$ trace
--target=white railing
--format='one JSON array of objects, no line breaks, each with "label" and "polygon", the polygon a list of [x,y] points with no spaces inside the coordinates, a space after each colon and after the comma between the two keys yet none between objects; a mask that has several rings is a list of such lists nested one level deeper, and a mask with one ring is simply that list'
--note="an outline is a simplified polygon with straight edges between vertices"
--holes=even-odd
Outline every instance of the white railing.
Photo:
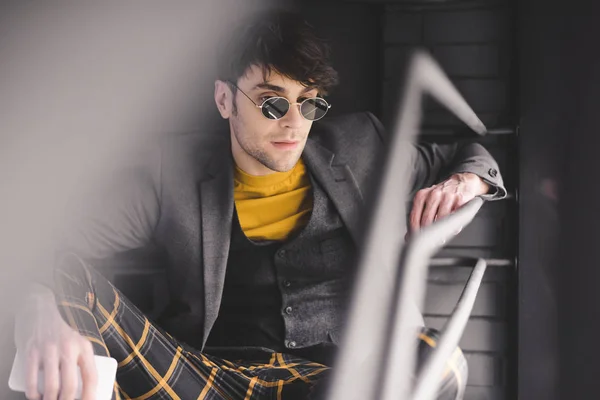
[{"label": "white railing", "polygon": [[[448,360],[457,346],[463,333],[471,313],[486,267],[486,261],[479,258],[471,274],[463,292],[452,314],[452,316],[441,331],[441,337],[438,342],[436,350],[425,363],[423,367],[422,372],[418,377],[412,396],[412,400],[429,400],[435,398],[439,385],[442,374]],[[462,397],[463,393],[458,397]]]},{"label": "white railing", "polygon": [[[480,135],[486,134],[486,128],[434,60],[425,52],[416,52],[412,58],[409,68],[397,125],[391,137],[390,150],[383,168],[365,238],[365,246],[362,250],[355,289],[346,330],[334,370],[328,398],[332,400],[359,400],[370,399],[398,400],[411,398],[410,377],[414,370],[416,351],[416,327],[410,317],[415,304],[422,309],[429,258],[463,226],[470,222],[483,203],[482,198],[476,198],[456,212],[415,234],[404,247],[405,203],[408,192],[410,169],[408,151],[418,133],[421,120],[423,95],[429,94]],[[462,329],[453,328],[451,333],[462,335]],[[471,284],[476,293],[478,285]]]}]

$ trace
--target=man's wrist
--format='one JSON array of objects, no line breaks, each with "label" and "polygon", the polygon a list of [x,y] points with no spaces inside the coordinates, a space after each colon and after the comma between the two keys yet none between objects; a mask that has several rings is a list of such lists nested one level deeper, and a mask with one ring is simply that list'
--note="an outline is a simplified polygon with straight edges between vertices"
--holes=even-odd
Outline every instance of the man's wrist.
[{"label": "man's wrist", "polygon": [[476,196],[488,194],[490,190],[490,185],[486,182],[479,176],[473,173],[467,172],[463,173],[458,173],[451,176],[451,178],[456,179],[467,184],[471,189]]}]

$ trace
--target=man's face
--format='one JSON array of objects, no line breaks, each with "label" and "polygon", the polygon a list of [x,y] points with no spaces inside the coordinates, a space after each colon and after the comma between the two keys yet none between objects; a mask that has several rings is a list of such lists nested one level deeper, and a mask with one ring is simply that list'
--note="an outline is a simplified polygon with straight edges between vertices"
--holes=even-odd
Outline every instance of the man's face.
[{"label": "man's face", "polygon": [[[278,120],[272,120],[265,117],[260,109],[242,93],[238,91],[233,99],[225,82],[216,81],[215,99],[222,117],[229,118],[233,157],[239,168],[252,175],[264,175],[274,172],[284,172],[293,168],[302,154],[312,123],[301,115],[298,105],[291,105],[285,116]],[[318,91],[314,88],[308,88],[277,73],[270,73],[265,80],[261,67],[253,66],[237,82],[238,88],[249,96],[259,106],[269,97],[285,97],[292,103],[299,103],[308,98],[318,96]]]}]

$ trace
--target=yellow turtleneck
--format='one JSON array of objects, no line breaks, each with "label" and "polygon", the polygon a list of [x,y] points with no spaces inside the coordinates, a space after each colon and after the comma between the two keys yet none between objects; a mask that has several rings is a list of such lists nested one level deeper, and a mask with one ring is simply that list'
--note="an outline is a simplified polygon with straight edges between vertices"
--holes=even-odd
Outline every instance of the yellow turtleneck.
[{"label": "yellow turtleneck", "polygon": [[245,235],[252,240],[284,240],[305,226],[309,219],[312,209],[311,183],[304,164],[301,158],[292,170],[285,172],[277,172],[263,176],[257,176],[249,175],[236,166],[234,174],[234,198],[240,224]]}]

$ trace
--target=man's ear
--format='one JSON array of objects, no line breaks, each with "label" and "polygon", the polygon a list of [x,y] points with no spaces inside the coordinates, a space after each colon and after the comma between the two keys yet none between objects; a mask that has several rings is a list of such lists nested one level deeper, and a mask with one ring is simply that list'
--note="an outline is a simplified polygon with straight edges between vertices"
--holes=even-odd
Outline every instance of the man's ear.
[{"label": "man's ear", "polygon": [[232,111],[233,104],[232,103],[232,93],[229,86],[226,82],[220,80],[216,80],[215,83],[214,99],[219,112],[224,119],[230,118]]}]

